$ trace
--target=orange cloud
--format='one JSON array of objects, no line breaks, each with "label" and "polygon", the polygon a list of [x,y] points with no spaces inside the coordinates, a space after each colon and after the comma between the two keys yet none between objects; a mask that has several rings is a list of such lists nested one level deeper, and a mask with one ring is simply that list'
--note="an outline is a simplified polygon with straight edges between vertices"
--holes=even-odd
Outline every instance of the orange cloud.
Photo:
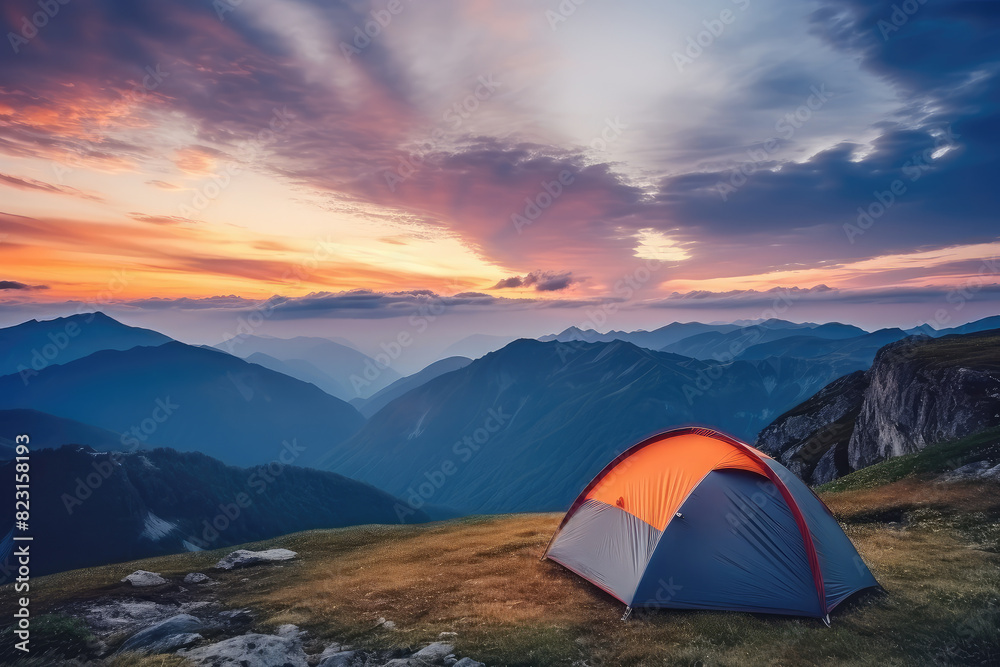
[{"label": "orange cloud", "polygon": [[177,168],[188,175],[201,176],[213,173],[219,151],[202,146],[189,146],[174,151],[173,161]]},{"label": "orange cloud", "polygon": [[5,272],[4,279],[25,284],[44,282],[52,288],[46,291],[45,299],[94,299],[96,294],[117,300],[154,297],[211,296],[222,292],[250,298],[262,298],[277,293],[296,295],[322,290],[383,289],[435,289],[447,294],[484,284],[482,279],[474,276],[430,276],[419,271],[394,268],[340,256],[337,244],[320,241],[292,244],[233,226],[147,223],[162,218],[167,223],[175,222],[167,217],[134,214],[135,221],[109,222],[39,218],[0,213],[0,258]]}]

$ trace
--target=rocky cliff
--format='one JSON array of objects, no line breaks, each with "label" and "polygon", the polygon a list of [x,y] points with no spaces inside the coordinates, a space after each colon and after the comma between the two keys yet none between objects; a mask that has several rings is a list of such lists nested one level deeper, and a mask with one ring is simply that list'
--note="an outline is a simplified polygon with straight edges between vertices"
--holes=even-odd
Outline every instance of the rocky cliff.
[{"label": "rocky cliff", "polygon": [[803,480],[819,483],[832,480],[851,471],[848,461],[848,447],[868,383],[868,375],[863,371],[857,371],[832,382],[808,400],[782,415],[759,433],[757,447],[775,457]]},{"label": "rocky cliff", "polygon": [[850,374],[830,383],[810,399],[782,415],[760,432],[755,446],[775,457],[809,483],[823,483],[879,461],[923,449],[926,445],[979,432],[1000,424],[1000,329],[980,333],[948,336],[938,339],[913,337],[882,347],[869,371]]}]

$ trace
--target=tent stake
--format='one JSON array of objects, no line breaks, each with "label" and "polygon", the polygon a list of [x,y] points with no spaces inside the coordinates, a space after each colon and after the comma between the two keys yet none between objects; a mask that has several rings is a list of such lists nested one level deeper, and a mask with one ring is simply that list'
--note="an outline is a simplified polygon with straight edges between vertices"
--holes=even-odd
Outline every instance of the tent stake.
[{"label": "tent stake", "polygon": [[632,608],[633,607],[627,606],[623,615],[621,619],[623,621],[627,621],[631,615],[632,613]]},{"label": "tent stake", "polygon": [[828,614],[824,616],[823,621],[825,623],[826,627],[830,628],[831,624],[829,614]]}]

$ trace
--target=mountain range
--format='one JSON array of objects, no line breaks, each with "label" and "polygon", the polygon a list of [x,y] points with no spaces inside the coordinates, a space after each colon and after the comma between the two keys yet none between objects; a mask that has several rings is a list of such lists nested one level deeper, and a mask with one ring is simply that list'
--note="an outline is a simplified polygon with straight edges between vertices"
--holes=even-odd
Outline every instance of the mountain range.
[{"label": "mountain range", "polygon": [[658,350],[689,337],[710,333],[727,333],[741,328],[735,324],[705,324],[697,322],[680,323],[675,322],[651,331],[640,330],[629,332],[612,330],[606,333],[599,333],[592,329],[581,329],[575,326],[570,327],[559,333],[542,336],[537,339],[544,342],[554,341],[563,342],[610,342],[616,340],[621,340],[649,349]]},{"label": "mountain range", "polygon": [[[563,510],[592,476],[624,448],[659,430],[689,424],[708,425],[757,444],[811,483],[827,481],[874,462],[1000,423],[997,331],[980,331],[1000,318],[971,323],[950,334],[921,327],[914,336],[898,328],[867,332],[844,324],[796,324],[779,320],[730,324],[675,323],[649,332],[610,332],[591,342],[587,331],[571,329],[543,340],[518,339],[478,358],[446,357],[405,378],[371,365],[378,362],[343,343],[323,339],[247,337],[238,355],[213,347],[193,346],[94,313],[0,329],[1,353],[13,372],[0,378],[0,459],[10,459],[14,435],[30,432],[34,459],[77,476],[60,480],[60,495],[96,461],[111,461],[114,480],[93,496],[108,495],[124,509],[110,523],[118,527],[119,543],[92,525],[110,544],[81,548],[89,562],[183,548],[179,537],[196,517],[183,514],[183,507],[220,499],[246,471],[227,466],[307,466],[339,473],[333,486],[298,472],[289,476],[305,495],[246,530],[245,540],[283,531],[275,517],[284,510],[296,526],[324,502],[323,521],[412,521],[458,513]],[[382,388],[347,402],[325,390],[355,373],[360,362]],[[392,495],[393,516],[355,514],[354,503],[369,503],[368,483]],[[153,498],[173,485],[189,490],[175,505],[160,505]],[[27,372],[17,366],[48,344],[51,358]],[[86,530],[99,516],[81,513],[72,527],[53,524],[58,531]],[[163,482],[151,470],[170,470]],[[691,356],[645,346],[685,350]],[[498,343],[485,335],[476,344]]]},{"label": "mountain range", "polygon": [[453,356],[444,358],[429,365],[416,373],[399,379],[366,399],[358,398],[351,401],[364,417],[370,418],[389,403],[440,375],[463,368],[473,361],[469,357]]},{"label": "mountain range", "polygon": [[[100,453],[89,447],[68,446],[31,452],[31,534],[38,549],[32,549],[31,570],[35,575],[75,568],[177,552],[216,548],[272,537],[294,531],[374,523],[399,523],[401,501],[368,485],[327,472],[285,464],[279,455],[271,464],[246,468],[231,467],[203,454],[162,448],[125,453]],[[14,498],[13,461],[0,463],[0,490],[8,497]],[[9,561],[5,558],[13,542],[0,536],[0,580],[9,579]],[[0,525],[12,525],[13,502],[0,509]],[[422,512],[408,511],[404,516],[409,523],[428,520]]]},{"label": "mountain range", "polygon": [[863,335],[867,332],[855,326],[836,323],[816,325],[785,326],[784,321],[768,320],[756,325],[746,326],[725,332],[711,331],[690,336],[665,346],[660,350],[701,359],[727,360],[738,357],[750,347],[791,337],[807,337],[811,339],[828,340],[844,339]]},{"label": "mountain range", "polygon": [[64,364],[103,350],[126,350],[136,346],[154,346],[169,342],[171,338],[155,331],[125,325],[100,312],[90,312],[53,320],[43,321],[31,320],[15,326],[0,329],[0,375],[20,373],[24,382],[29,383],[36,373],[52,365]]},{"label": "mountain range", "polygon": [[365,420],[354,408],[313,385],[216,350],[171,342],[155,347],[137,347],[127,350],[101,350],[81,359],[43,369],[26,387],[18,375],[0,376],[0,407],[33,409],[124,434],[123,445],[134,447],[153,442],[183,450],[203,452],[234,465],[266,464],[281,451],[283,442],[296,439],[305,449],[298,464],[305,465],[356,432]]},{"label": "mountain range", "polygon": [[219,349],[252,362],[316,385],[327,393],[347,402],[357,397],[366,398],[400,378],[400,374],[388,364],[372,358],[352,347],[346,341],[338,342],[325,338],[299,336],[288,339],[263,336],[243,335],[215,345]]},{"label": "mountain range", "polygon": [[0,410],[0,459],[7,459],[13,457],[16,444],[15,439],[18,435],[27,433],[42,448],[50,448],[72,443],[85,443],[101,451],[119,451],[127,448],[122,442],[122,434],[73,420],[30,409]]},{"label": "mountain range", "polygon": [[[825,324],[798,323],[772,318],[764,320],[704,324],[698,322],[672,323],[651,331],[611,331],[604,333],[572,326],[559,333],[541,336],[537,340],[568,342],[608,342],[619,339],[646,348],[671,352],[699,358],[730,359],[735,357],[758,358],[764,349],[777,356],[800,356],[799,351],[776,344],[763,348],[749,356],[743,356],[752,348],[773,341],[795,338],[801,343],[821,343],[828,340],[850,340],[856,337],[859,342],[870,333],[856,326],[834,322]],[[872,333],[882,337],[899,336],[895,340],[911,335],[940,336],[969,333],[1000,328],[1000,315],[985,318],[958,326],[938,330],[926,324],[906,330],[884,329]],[[884,340],[882,344],[894,341]]]},{"label": "mountain range", "polygon": [[428,381],[382,408],[357,434],[323,460],[330,469],[366,481],[408,499],[450,506],[465,512],[493,512],[564,508],[590,477],[625,447],[649,434],[673,425],[708,424],[749,440],[774,417],[833,379],[825,368],[816,373],[813,363],[791,358],[721,363],[650,350],[620,340],[607,343],[565,343],[520,339],[461,368]]}]

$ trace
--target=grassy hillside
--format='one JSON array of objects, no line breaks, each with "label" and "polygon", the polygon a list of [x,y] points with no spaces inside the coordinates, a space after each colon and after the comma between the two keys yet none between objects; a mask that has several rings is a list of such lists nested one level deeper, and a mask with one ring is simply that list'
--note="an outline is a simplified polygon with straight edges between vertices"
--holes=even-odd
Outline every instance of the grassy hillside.
[{"label": "grassy hillside", "polygon": [[890,459],[867,467],[819,487],[821,491],[832,492],[853,490],[877,487],[912,476],[924,478],[931,475],[955,469],[971,462],[986,460],[990,461],[995,465],[1000,462],[1000,429],[991,429],[971,436],[930,446],[918,452]]},{"label": "grassy hillside", "polygon": [[[834,613],[830,630],[816,620],[733,613],[663,611],[641,614],[621,623],[622,605],[554,563],[538,559],[559,519],[557,514],[530,514],[472,518],[420,526],[376,526],[300,533],[256,544],[294,549],[301,557],[285,565],[211,574],[221,582],[211,590],[226,606],[256,610],[258,627],[267,631],[292,622],[319,636],[369,647],[414,646],[434,640],[441,631],[456,632],[456,650],[492,665],[864,665],[995,664],[1000,657],[1000,554],[998,548],[1000,508],[996,484],[970,483],[934,484],[909,477],[880,486],[822,494],[886,591],[846,603]],[[35,613],[64,614],[82,599],[113,595],[149,598],[154,592],[133,593],[117,581],[139,567],[177,578],[190,571],[205,571],[228,550],[178,555],[48,576],[33,582]],[[115,664],[169,665],[175,658],[152,658]],[[11,594],[0,595],[0,612],[6,616]],[[393,631],[377,625],[380,617],[395,622]]]},{"label": "grassy hillside", "polygon": [[1000,370],[1000,328],[970,334],[952,335],[929,341],[925,341],[912,348],[915,357],[934,367],[946,367],[960,365],[992,370]]}]

